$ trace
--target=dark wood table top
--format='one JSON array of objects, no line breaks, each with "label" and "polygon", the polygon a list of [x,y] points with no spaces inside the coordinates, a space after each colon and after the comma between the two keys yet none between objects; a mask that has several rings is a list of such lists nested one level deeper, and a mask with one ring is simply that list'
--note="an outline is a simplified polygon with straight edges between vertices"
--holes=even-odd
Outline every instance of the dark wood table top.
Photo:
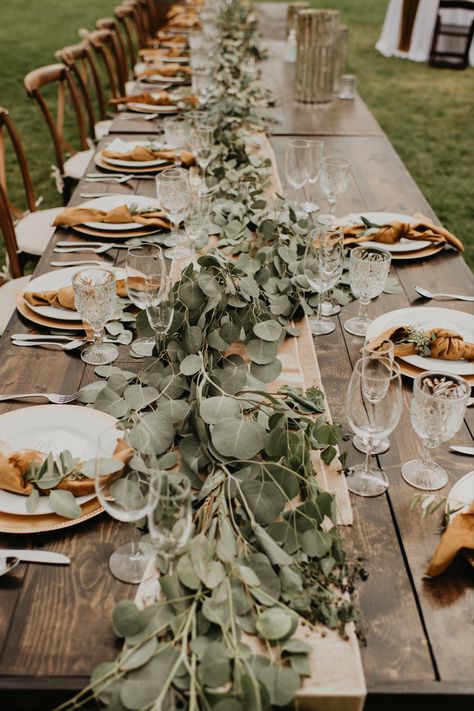
[{"label": "dark wood table top", "polygon": [[[366,709],[374,710],[469,709],[473,690],[473,657],[472,613],[474,606],[472,569],[462,557],[445,574],[434,580],[423,579],[425,569],[438,541],[439,514],[422,520],[419,513],[409,509],[416,491],[405,484],[400,475],[401,464],[421,452],[407,414],[412,382],[404,381],[405,410],[401,422],[391,437],[391,449],[379,458],[390,478],[389,493],[375,499],[352,498],[355,525],[343,531],[353,556],[362,556],[370,577],[357,585],[367,644],[361,651],[368,689]],[[0,534],[0,547],[43,547],[70,555],[73,563],[67,567],[20,565],[8,576],[0,577],[0,697],[4,709],[49,709],[87,684],[90,672],[99,662],[114,658],[119,648],[109,623],[114,605],[121,597],[133,596],[136,588],[119,583],[109,573],[107,562],[112,550],[130,537],[129,528],[102,515],[73,528],[26,537]],[[338,201],[338,215],[362,209],[413,213],[418,210],[432,218],[436,217],[383,133],[350,135],[325,135],[326,152],[350,159],[352,167],[348,190]],[[10,333],[28,330],[28,324],[15,314],[0,342],[0,378],[2,392],[35,391],[72,392],[96,378],[91,367],[84,365],[77,354],[12,347]],[[431,290],[472,290],[472,276],[461,256],[447,250],[436,257],[409,263],[398,262],[392,271],[401,284],[401,294],[380,296],[370,307],[372,317],[402,307],[422,305],[412,287],[419,284]],[[336,332],[316,340],[317,354],[333,418],[344,422],[344,397],[361,342],[343,331],[341,323],[356,312],[356,303],[350,303],[336,319]],[[451,454],[446,443],[437,449],[437,459],[448,469],[450,485],[472,468],[472,460]],[[134,181],[127,185],[109,185],[110,192],[154,194],[154,181]],[[37,267],[37,274],[49,270],[55,241],[71,235],[59,229]],[[474,425],[472,409],[452,443],[470,443]],[[275,136],[271,139],[281,174],[287,137]],[[80,203],[79,192],[103,192],[106,184],[80,183],[71,203]],[[121,347],[118,365],[137,368],[136,362],[129,364],[128,348]],[[472,312],[472,307],[462,302],[444,302],[443,307]],[[0,404],[0,414],[27,405],[19,402]],[[360,461],[361,455],[349,446],[349,463]],[[295,123],[293,133],[305,135],[306,127]],[[111,264],[118,257],[111,251]],[[298,114],[289,112],[296,122]]]}]

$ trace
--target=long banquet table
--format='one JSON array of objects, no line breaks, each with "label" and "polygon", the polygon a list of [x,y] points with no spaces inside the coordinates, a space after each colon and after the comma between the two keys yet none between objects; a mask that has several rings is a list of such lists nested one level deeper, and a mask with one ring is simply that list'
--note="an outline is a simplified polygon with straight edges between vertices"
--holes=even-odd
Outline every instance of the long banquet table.
[{"label": "long banquet table", "polygon": [[[409,422],[408,409],[412,383],[404,382],[405,414],[391,438],[391,449],[379,459],[391,478],[388,493],[375,499],[352,498],[354,525],[343,530],[351,555],[361,557],[370,577],[357,585],[366,644],[361,651],[368,692],[366,710],[468,709],[472,701],[474,644],[472,630],[473,595],[472,572],[464,559],[457,560],[447,573],[431,581],[422,577],[438,541],[439,514],[424,519],[409,507],[415,492],[400,477],[400,464],[418,454],[421,446]],[[136,592],[134,587],[119,583],[109,574],[107,562],[112,549],[129,538],[128,528],[103,515],[75,527],[27,537],[0,534],[0,547],[41,547],[69,554],[73,563],[68,567],[22,565],[0,580],[0,698],[3,709],[49,709],[86,685],[96,664],[114,657],[119,648],[109,623],[115,602]],[[282,64],[284,13],[282,6],[268,3],[261,7],[262,27],[272,56],[262,64],[265,80],[277,87],[278,101],[273,113],[284,120],[273,127],[272,144],[282,176],[285,145],[290,135],[322,136],[328,153],[350,159],[352,167],[348,191],[338,200],[338,213],[343,214],[361,209],[396,211],[409,214],[419,211],[436,220],[433,212],[361,98],[354,103],[336,100],[331,107],[300,107],[293,102],[291,91],[291,68]],[[0,380],[2,392],[35,391],[73,392],[96,378],[91,367],[86,366],[78,357],[60,352],[15,348],[9,335],[29,327],[15,314],[0,342]],[[472,290],[472,276],[461,256],[447,251],[426,261],[396,262],[393,271],[400,283],[400,294],[383,295],[370,305],[373,316],[395,309],[423,303],[412,288],[417,284],[431,290]],[[342,322],[356,311],[356,303],[349,304],[336,319],[336,332],[316,340],[317,355],[333,418],[344,421],[344,397],[352,367],[362,343],[342,330]],[[448,471],[451,485],[472,467],[472,460],[453,455],[445,444],[438,449],[438,458]],[[37,268],[37,275],[48,270],[55,242],[68,234],[58,230]],[[474,425],[472,409],[453,442],[469,443]],[[135,193],[153,195],[153,181],[131,182]],[[118,365],[136,368],[125,347],[121,347]],[[29,404],[17,402],[0,404],[0,414]],[[469,303],[445,302],[442,306],[470,311]],[[70,204],[80,203],[79,193],[91,184],[80,183]],[[348,444],[350,462],[360,461],[361,455]],[[111,185],[109,191],[130,193],[130,187]],[[115,261],[124,257],[111,252]]]}]

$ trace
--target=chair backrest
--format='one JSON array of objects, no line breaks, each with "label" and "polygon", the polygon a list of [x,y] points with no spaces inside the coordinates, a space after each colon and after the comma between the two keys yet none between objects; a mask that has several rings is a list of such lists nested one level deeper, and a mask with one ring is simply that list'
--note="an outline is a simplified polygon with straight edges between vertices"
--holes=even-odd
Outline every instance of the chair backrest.
[{"label": "chair backrest", "polygon": [[[57,166],[61,174],[64,175],[64,155],[66,150],[74,152],[76,151],[65,138],[64,133],[65,112],[68,98],[73,111],[81,150],[86,150],[89,146],[86,124],[79,93],[74,82],[71,71],[63,64],[53,64],[38,68],[28,73],[24,79],[24,86],[29,97],[34,99],[48,127],[53,143]],[[57,97],[56,106],[51,106],[44,97],[42,90],[50,85],[57,85]]]},{"label": "chair backrest", "polygon": [[84,108],[88,119],[89,127],[89,135],[94,136],[94,127],[96,122],[95,107],[96,106],[98,114],[101,119],[105,118],[105,102],[103,89],[98,69],[93,52],[87,40],[83,40],[82,42],[62,48],[55,53],[55,57],[66,65],[73,74],[82,96],[84,103]]},{"label": "chair backrest", "polygon": [[9,138],[21,173],[27,208],[31,213],[37,209],[31,176],[23,147],[13,121],[7,109],[0,106],[0,229],[2,233],[8,257],[10,271],[13,277],[18,277],[22,275],[22,267],[19,257],[14,224],[14,219],[22,216],[23,212],[12,204],[8,197],[7,186],[7,176],[5,150],[5,134]]},{"label": "chair backrest", "polygon": [[96,28],[99,30],[108,30],[114,33],[114,37],[117,53],[119,57],[122,77],[124,85],[129,78],[130,72],[127,58],[126,37],[124,36],[123,31],[116,19],[112,18],[101,18],[96,21]]},{"label": "chair backrest", "polygon": [[134,6],[124,4],[114,8],[114,14],[122,30],[125,37],[128,51],[128,59],[131,72],[133,71],[137,58],[138,49],[143,46],[142,44],[141,37],[136,18],[137,12]]},{"label": "chair backrest", "polygon": [[97,55],[102,62],[106,72],[110,89],[111,97],[116,98],[125,94],[125,81],[122,64],[115,33],[109,30],[103,29],[91,32],[87,35],[87,39]]}]

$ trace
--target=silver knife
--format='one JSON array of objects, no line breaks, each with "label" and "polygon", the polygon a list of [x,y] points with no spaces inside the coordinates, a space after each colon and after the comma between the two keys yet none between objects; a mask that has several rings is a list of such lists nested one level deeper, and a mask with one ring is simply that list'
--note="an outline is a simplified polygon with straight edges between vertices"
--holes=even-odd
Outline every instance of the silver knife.
[{"label": "silver knife", "polygon": [[469,456],[474,456],[474,447],[464,446],[450,445],[449,449],[454,452],[457,453]]},{"label": "silver knife", "polygon": [[65,555],[50,551],[36,550],[6,549],[0,549],[0,558],[15,557],[23,561],[30,562],[61,564],[68,564],[71,562],[69,557]]}]

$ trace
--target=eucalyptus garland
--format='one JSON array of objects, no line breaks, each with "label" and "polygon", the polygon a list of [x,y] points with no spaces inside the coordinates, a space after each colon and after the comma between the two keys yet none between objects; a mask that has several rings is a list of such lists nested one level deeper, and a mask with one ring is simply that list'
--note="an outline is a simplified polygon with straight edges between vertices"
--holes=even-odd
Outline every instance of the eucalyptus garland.
[{"label": "eucalyptus garland", "polygon": [[[269,91],[259,83],[253,59],[262,57],[256,36],[256,18],[248,0],[232,0],[224,9],[222,45],[217,89],[207,108],[218,113],[217,148],[208,175],[208,186],[213,192],[212,232],[219,235],[219,244],[186,268],[173,288],[174,317],[168,340],[139,374],[108,365],[95,369],[101,379],[83,389],[82,402],[117,417],[135,449],[134,466],[140,471],[140,443],[147,439],[160,471],[178,468],[190,478],[193,491],[193,534],[177,558],[173,572],[160,575],[161,599],[141,610],[130,599],[119,602],[113,614],[113,630],[125,642],[118,659],[101,664],[93,674],[90,686],[61,708],[78,708],[95,699],[111,710],[262,711],[292,703],[304,677],[310,675],[308,657],[310,646],[293,635],[303,620],[306,627],[322,624],[343,634],[346,623],[356,618],[356,610],[347,595],[345,555],[336,523],[335,497],[320,489],[315,480],[311,452],[318,449],[324,462],[331,463],[342,438],[340,428],[326,421],[324,396],[317,387],[301,390],[287,386],[270,395],[265,386],[279,378],[282,366],[277,353],[285,338],[299,335],[294,323],[313,310],[315,301],[301,267],[308,226],[280,196],[269,196],[271,163],[252,149],[251,133],[264,125],[264,110],[271,102]],[[137,331],[147,333],[146,317],[137,316]]]}]

